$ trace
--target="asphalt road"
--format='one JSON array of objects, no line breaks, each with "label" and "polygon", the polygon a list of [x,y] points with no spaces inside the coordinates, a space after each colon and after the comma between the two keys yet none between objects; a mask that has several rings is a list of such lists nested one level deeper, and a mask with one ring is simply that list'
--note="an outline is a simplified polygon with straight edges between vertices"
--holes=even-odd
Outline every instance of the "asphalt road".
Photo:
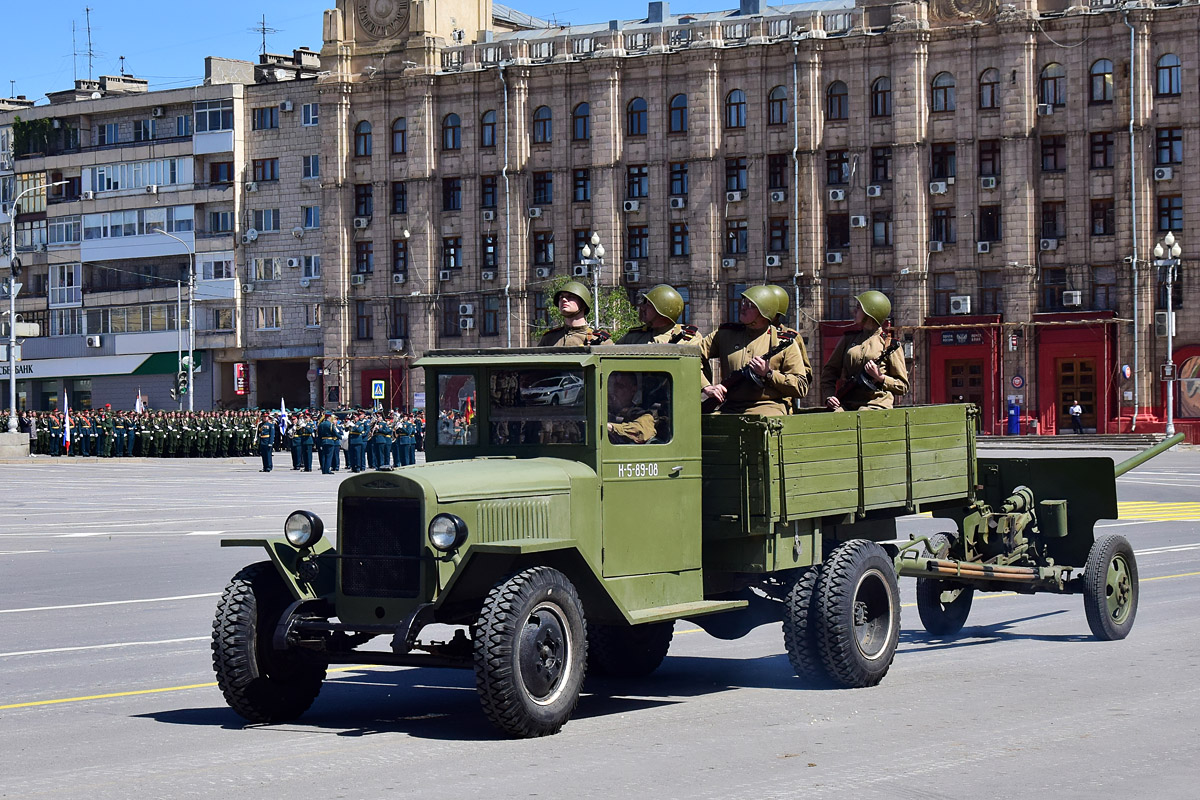
[{"label": "asphalt road", "polygon": [[[1137,553],[1143,588],[1136,627],[1124,642],[1098,642],[1090,637],[1080,597],[979,595],[963,635],[948,640],[925,635],[912,605],[905,606],[900,650],[884,683],[874,689],[826,691],[809,689],[791,675],[778,625],[764,626],[738,642],[719,641],[682,622],[664,667],[646,680],[590,682],[575,717],[557,737],[513,742],[498,737],[482,717],[470,672],[355,666],[335,670],[312,710],[292,725],[248,726],[228,709],[213,682],[208,640],[216,596],[233,573],[262,554],[218,546],[222,535],[277,534],[288,511],[308,507],[333,524],[338,478],[280,470],[264,476],[254,460],[85,463],[44,458],[0,466],[4,511],[0,521],[0,798],[420,797],[835,798],[1195,797],[1200,758],[1200,527],[1200,451],[1169,453],[1119,480],[1123,520],[1100,524],[1129,537]],[[939,522],[911,517],[905,531],[934,531]],[[912,603],[912,581],[903,580],[904,601]]]}]

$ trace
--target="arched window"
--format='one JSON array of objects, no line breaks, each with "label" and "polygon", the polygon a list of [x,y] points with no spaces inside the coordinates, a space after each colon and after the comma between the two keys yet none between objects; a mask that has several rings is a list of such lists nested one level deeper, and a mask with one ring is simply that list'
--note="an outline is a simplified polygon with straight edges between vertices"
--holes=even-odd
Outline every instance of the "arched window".
[{"label": "arched window", "polygon": [[1158,60],[1156,70],[1156,80],[1155,95],[1160,96],[1177,96],[1181,94],[1181,61],[1175,54],[1165,54]]},{"label": "arched window", "polygon": [[954,111],[956,107],[955,82],[953,75],[947,72],[941,72],[936,75],[932,82],[931,103],[931,110],[935,112],[945,112]]},{"label": "arched window", "polygon": [[626,112],[627,122],[627,135],[632,136],[643,136],[648,133],[647,110],[647,102],[644,98],[636,97],[628,103]]},{"label": "arched window", "polygon": [[787,91],[785,87],[781,86],[777,86],[768,93],[768,97],[767,120],[769,125],[782,125],[787,123],[788,112]]},{"label": "arched window", "polygon": [[392,133],[391,150],[392,154],[405,154],[407,150],[407,127],[406,118],[402,117],[394,120],[391,129]]},{"label": "arched window", "polygon": [[584,102],[577,105],[574,110],[572,116],[572,139],[575,141],[585,141],[590,139],[590,107],[588,103]]},{"label": "arched window", "polygon": [[993,67],[983,71],[979,79],[979,109],[998,109],[1000,105],[1000,80],[999,71]]},{"label": "arched window", "polygon": [[890,78],[885,75],[873,81],[871,93],[871,117],[890,117],[892,113],[892,90]]},{"label": "arched window", "polygon": [[538,144],[548,143],[552,141],[552,112],[548,106],[540,106],[534,111],[533,118],[533,143]]},{"label": "arched window", "polygon": [[1058,63],[1050,63],[1040,73],[1038,98],[1040,104],[1061,107],[1066,105],[1066,70],[1064,66]]},{"label": "arched window", "polygon": [[826,97],[826,116],[828,120],[847,120],[849,115],[848,90],[846,84],[841,81],[834,81],[828,86]]},{"label": "arched window", "polygon": [[457,114],[452,113],[445,116],[442,123],[442,148],[445,150],[457,150],[461,149],[461,121]]},{"label": "arched window", "polygon": [[[1175,382],[1178,393],[1177,404],[1180,417],[1196,418],[1200,416],[1200,355],[1186,355],[1178,361],[1183,362],[1179,370],[1179,379]],[[1194,353],[1194,348],[1181,348],[1185,354],[1191,349]]]},{"label": "arched window", "polygon": [[480,146],[487,148],[496,147],[496,113],[493,109],[484,113],[481,118],[480,133]]},{"label": "arched window", "polygon": [[356,157],[367,157],[372,155],[372,127],[370,122],[363,120],[356,125],[354,136],[354,151]]},{"label": "arched window", "polygon": [[1113,63],[1105,58],[1095,62],[1090,68],[1090,104],[1104,104],[1113,102]]},{"label": "arched window", "polygon": [[686,94],[678,94],[671,98],[669,105],[670,111],[669,128],[669,132],[674,133],[682,133],[688,131],[688,100]]},{"label": "arched window", "polygon": [[746,96],[743,90],[735,89],[727,94],[725,102],[725,128],[746,128]]}]

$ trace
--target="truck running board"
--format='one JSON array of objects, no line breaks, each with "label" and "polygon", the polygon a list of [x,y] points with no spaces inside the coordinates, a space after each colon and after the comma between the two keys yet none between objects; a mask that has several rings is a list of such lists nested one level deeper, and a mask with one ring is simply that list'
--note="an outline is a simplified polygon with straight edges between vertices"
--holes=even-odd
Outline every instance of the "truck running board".
[{"label": "truck running board", "polygon": [[630,621],[637,624],[692,617],[745,608],[749,604],[744,600],[731,600],[727,601],[698,601],[636,610],[629,613]]}]

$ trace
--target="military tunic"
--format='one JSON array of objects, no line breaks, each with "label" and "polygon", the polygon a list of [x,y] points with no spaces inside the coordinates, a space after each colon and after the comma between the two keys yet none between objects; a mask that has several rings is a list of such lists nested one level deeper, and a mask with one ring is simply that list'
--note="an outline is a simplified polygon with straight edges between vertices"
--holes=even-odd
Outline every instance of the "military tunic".
[{"label": "military tunic", "polygon": [[681,325],[676,324],[672,327],[658,332],[653,331],[649,325],[642,325],[628,331],[621,339],[619,344],[672,344],[699,343],[698,336],[689,330],[685,330]]},{"label": "military tunic", "polygon": [[[764,377],[762,386],[752,380],[745,380],[727,391],[725,402],[717,413],[731,414],[784,415],[791,413],[791,399],[806,396],[812,377],[812,368],[802,340],[798,336],[780,352],[773,356],[768,363],[769,373]],[[712,383],[712,375],[709,359],[720,359],[723,376],[728,376],[746,366],[754,357],[763,357],[780,342],[778,329],[772,326],[758,332],[738,323],[727,323],[700,341],[705,385]]]},{"label": "military tunic", "polygon": [[[591,345],[598,331],[587,325],[579,327],[572,327],[563,325],[549,330],[542,336],[538,343],[538,347],[582,347]],[[605,340],[602,344],[611,344],[611,340]]]},{"label": "military tunic", "polygon": [[[870,332],[864,330],[846,334],[836,346],[822,369],[820,386],[822,397],[827,398],[835,395],[839,380],[855,380],[864,369],[868,361],[878,359],[888,345],[881,328]],[[856,383],[841,401],[844,410],[856,410],[860,408],[880,409],[893,408],[895,396],[909,392],[908,376],[903,353],[898,349],[892,352],[881,369],[883,373],[882,386],[876,391]]]},{"label": "military tunic", "polygon": [[653,414],[635,405],[624,409],[610,411],[609,417],[608,434],[610,442],[617,444],[644,444],[653,439],[656,434],[656,428]]}]

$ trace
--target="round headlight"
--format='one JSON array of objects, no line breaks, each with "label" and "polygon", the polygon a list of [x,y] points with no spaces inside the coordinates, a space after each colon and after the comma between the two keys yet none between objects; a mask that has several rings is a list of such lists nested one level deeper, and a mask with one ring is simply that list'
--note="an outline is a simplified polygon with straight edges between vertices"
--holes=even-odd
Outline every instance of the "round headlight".
[{"label": "round headlight", "polygon": [[294,546],[303,548],[312,546],[320,539],[323,533],[323,522],[315,513],[299,510],[290,514],[285,522],[284,531],[287,540]]},{"label": "round headlight", "polygon": [[466,523],[456,515],[450,514],[439,514],[433,518],[429,526],[428,537],[431,545],[436,549],[443,552],[449,552],[458,548],[465,542],[468,533]]}]

